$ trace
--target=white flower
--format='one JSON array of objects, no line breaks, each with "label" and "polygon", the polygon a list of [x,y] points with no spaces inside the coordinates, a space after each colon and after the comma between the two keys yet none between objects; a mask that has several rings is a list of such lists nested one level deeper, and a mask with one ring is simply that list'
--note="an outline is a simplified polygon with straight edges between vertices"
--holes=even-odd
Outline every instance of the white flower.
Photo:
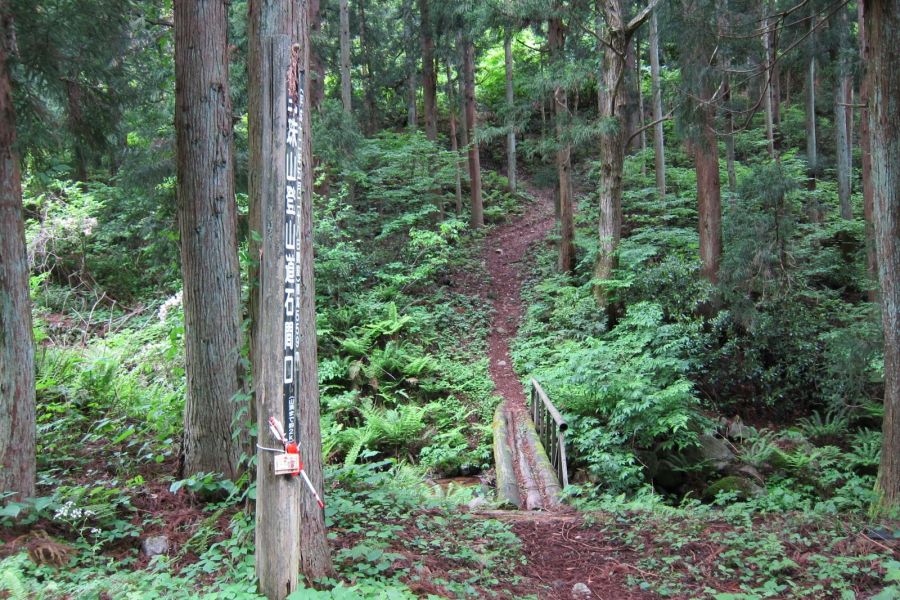
[{"label": "white flower", "polygon": [[158,314],[160,321],[165,321],[169,312],[174,308],[178,306],[182,303],[182,291],[180,291],[166,300],[159,309]]}]

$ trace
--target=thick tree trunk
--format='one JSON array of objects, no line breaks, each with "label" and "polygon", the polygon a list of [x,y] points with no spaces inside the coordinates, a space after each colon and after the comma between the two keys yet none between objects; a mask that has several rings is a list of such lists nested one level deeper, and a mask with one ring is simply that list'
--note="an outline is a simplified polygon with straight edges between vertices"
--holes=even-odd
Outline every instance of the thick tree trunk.
[{"label": "thick tree trunk", "polygon": [[[624,8],[622,0],[598,0],[597,10],[602,12],[606,25],[598,90],[599,118],[603,124],[600,135],[600,179],[599,188],[600,216],[599,231],[600,245],[593,271],[593,280],[598,281],[609,279],[617,264],[617,249],[621,237],[623,176],[625,146],[625,95],[622,89],[624,85],[626,51],[635,30],[649,17],[657,2],[652,2],[627,24],[624,19]],[[607,302],[605,287],[601,284],[594,283],[593,294],[599,306],[605,306]]]},{"label": "thick tree trunk", "polygon": [[[281,348],[271,342],[283,338],[284,284],[284,248],[285,162],[286,76],[288,65],[284,50],[278,53],[281,61],[273,61],[274,48],[264,58],[263,41],[273,46],[278,35],[287,35],[283,48],[299,43],[303,74],[308,72],[308,24],[306,20],[306,2],[291,3],[278,0],[252,0],[250,6],[250,174],[250,228],[261,236],[261,241],[251,241],[251,255],[262,257],[257,271],[251,275],[256,285],[251,285],[251,360],[253,364],[256,404],[263,408],[257,412],[257,430],[266,433],[268,418],[280,404],[283,388]],[[297,587],[297,566],[308,579],[318,579],[332,573],[331,559],[324,531],[324,514],[298,480],[274,475],[270,455],[266,454],[257,464],[256,541],[256,562],[261,591],[269,598],[283,598]],[[316,379],[300,368],[301,392],[298,399],[301,445],[306,471],[316,488],[321,493],[323,480],[320,453],[318,391],[315,385],[302,385]],[[301,212],[301,235],[311,226],[308,210],[310,199],[309,111],[304,111]],[[305,296],[312,284],[303,264],[308,248],[301,239],[299,264],[301,321],[308,312]],[[315,332],[300,331],[300,362],[310,359],[304,345],[315,339]],[[292,526],[299,529],[298,546],[284,543],[284,532]]]},{"label": "thick tree trunk", "polygon": [[468,162],[471,192],[471,205],[470,226],[477,229],[484,225],[480,165],[480,155],[479,146],[475,138],[476,116],[475,89],[475,75],[474,70],[475,54],[474,43],[466,38],[463,48],[463,69],[464,75],[466,128],[469,136],[468,153]]},{"label": "thick tree trunk", "polygon": [[655,170],[657,188],[661,198],[666,195],[665,154],[664,148],[663,115],[661,89],[659,53],[659,37],[656,11],[654,10],[650,17],[650,57],[651,69],[652,103],[653,119],[656,124],[654,128]]},{"label": "thick tree trunk", "polygon": [[183,0],[175,3],[175,13],[177,189],[183,287],[187,392],[184,414],[183,473],[216,472],[232,479],[238,477],[241,436],[235,437],[240,411],[233,397],[241,388],[240,271],[238,261],[236,234],[236,205],[233,186],[232,127],[228,75],[226,6],[223,0]]},{"label": "thick tree trunk", "polygon": [[[867,262],[867,269],[873,285],[868,294],[870,301],[877,301],[877,281],[878,277],[874,238],[872,168],[871,149],[869,125],[870,79],[865,76],[861,79],[860,90],[860,102],[861,106],[860,119],[861,175],[864,213]],[[863,65],[869,65],[870,55],[866,34],[864,12],[865,3],[861,0],[858,5],[860,58]]]},{"label": "thick tree trunk", "polygon": [[[565,141],[566,133],[565,123],[568,118],[567,96],[565,88],[557,82],[554,91],[554,107],[557,141],[557,162],[560,233],[558,260],[558,268],[560,272],[569,273],[574,271],[575,261],[573,207],[570,193],[571,149],[569,144]],[[550,55],[555,67],[561,64],[564,59],[564,31],[561,18],[555,17],[548,20],[548,39]]]},{"label": "thick tree trunk", "polygon": [[900,509],[900,172],[896,169],[900,163],[900,112],[896,109],[900,101],[900,73],[897,68],[900,63],[900,0],[865,0],[865,29],[868,36],[871,59],[868,63],[871,88],[869,123],[871,138],[875,236],[882,305],[883,326],[885,339],[885,385],[883,435],[880,470],[876,486],[878,497],[876,511],[886,513]]},{"label": "thick tree trunk", "polygon": [[[607,20],[606,45],[603,52],[600,77],[600,119],[606,123],[601,127],[600,140],[600,186],[599,193],[600,211],[599,234],[600,248],[594,265],[593,276],[595,281],[608,280],[617,265],[617,249],[621,237],[622,215],[621,205],[623,188],[624,146],[625,125],[624,121],[625,103],[624,94],[620,93],[625,67],[625,52],[628,40],[622,21],[621,1],[604,4]],[[603,307],[606,303],[606,289],[602,284],[594,283],[594,298]]]},{"label": "thick tree trunk", "polygon": [[846,8],[842,8],[838,17],[837,24],[839,35],[837,86],[834,97],[836,160],[839,199],[841,216],[845,219],[852,219],[851,195],[852,191],[851,184],[851,151],[849,135],[848,108],[851,103],[851,77],[850,66],[846,57],[849,44],[849,28]]},{"label": "thick tree trunk", "polygon": [[702,262],[702,273],[712,284],[718,281],[718,268],[722,250],[721,225],[721,198],[717,143],[714,127],[715,123],[714,110],[706,108],[704,112],[705,122],[702,129],[701,139],[692,144],[697,178],[700,254]]},{"label": "thick tree trunk", "polygon": [[318,46],[320,42],[321,30],[321,9],[320,4],[321,0],[309,0],[310,46],[310,70],[311,74],[310,89],[310,97],[312,108],[317,111],[321,108],[322,103],[324,100],[324,91],[325,69]]},{"label": "thick tree trunk", "polygon": [[352,112],[352,93],[350,37],[349,14],[349,0],[340,0],[339,5],[339,13],[340,27],[339,31],[340,45],[340,64],[341,96],[345,112],[349,114]]},{"label": "thick tree trunk", "polygon": [[512,32],[507,32],[504,41],[505,67],[506,83],[506,107],[509,112],[507,119],[507,125],[509,129],[507,133],[507,172],[509,184],[509,191],[515,193],[517,190],[517,171],[516,142],[514,114],[515,102],[514,98],[513,75]]},{"label": "thick tree trunk", "polygon": [[11,500],[21,500],[34,495],[36,470],[35,457],[35,382],[31,308],[29,294],[29,269],[26,255],[19,162],[15,149],[16,141],[15,113],[12,98],[10,76],[7,64],[11,50],[7,45],[13,38],[13,24],[7,0],[0,0],[0,108],[0,493],[12,493]]},{"label": "thick tree trunk", "polygon": [[434,45],[428,0],[418,0],[421,26],[422,71],[423,87],[423,105],[426,137],[435,142],[437,138],[437,119],[436,102],[437,82],[434,57]]}]

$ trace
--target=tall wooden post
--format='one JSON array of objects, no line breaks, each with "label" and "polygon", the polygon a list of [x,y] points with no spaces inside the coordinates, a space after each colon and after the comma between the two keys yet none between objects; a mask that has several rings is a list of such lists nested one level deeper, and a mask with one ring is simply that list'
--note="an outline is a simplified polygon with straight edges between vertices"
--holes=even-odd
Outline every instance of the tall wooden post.
[{"label": "tall wooden post", "polygon": [[[285,338],[286,285],[285,220],[287,153],[286,143],[287,123],[287,79],[290,63],[290,38],[284,34],[261,39],[262,62],[260,104],[261,164],[266,166],[254,175],[259,178],[260,201],[251,205],[251,229],[258,233],[258,285],[252,356],[256,399],[258,440],[261,445],[278,448],[281,444],[270,435],[268,420],[272,415],[284,423],[288,415],[284,414],[285,356],[281,341]],[[273,453],[261,449],[258,453],[255,545],[256,549],[256,569],[261,593],[268,598],[280,600],[297,588],[300,559],[300,520],[301,482],[297,478],[274,474]],[[296,366],[292,356],[287,377],[293,380],[296,374]],[[296,432],[296,425],[285,426]],[[296,297],[292,309],[296,311]]]}]

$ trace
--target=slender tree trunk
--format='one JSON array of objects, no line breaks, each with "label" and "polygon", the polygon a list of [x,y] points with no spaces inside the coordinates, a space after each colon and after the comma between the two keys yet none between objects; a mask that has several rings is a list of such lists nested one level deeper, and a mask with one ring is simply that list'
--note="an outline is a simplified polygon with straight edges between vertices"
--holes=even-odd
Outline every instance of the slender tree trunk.
[{"label": "slender tree trunk", "polygon": [[764,30],[763,39],[765,55],[766,69],[763,93],[765,94],[764,99],[766,131],[769,155],[773,160],[777,158],[775,139],[775,107],[773,79],[775,74],[774,57],[774,50],[772,46],[772,37],[770,31],[771,24],[768,17],[768,5],[763,3],[762,8],[765,15],[763,22]]},{"label": "slender tree trunk", "polygon": [[309,0],[310,43],[310,69],[311,73],[310,90],[310,97],[312,108],[317,111],[320,110],[324,97],[324,90],[325,70],[318,46],[320,44],[321,28],[321,11],[320,4],[321,0]]},{"label": "slender tree trunk", "polygon": [[375,88],[370,50],[366,43],[367,35],[367,27],[365,5],[365,0],[359,0],[359,45],[362,51],[364,59],[365,101],[367,115],[366,124],[366,134],[372,134],[377,130],[379,121],[375,96]]},{"label": "slender tree trunk", "polygon": [[870,96],[869,129],[871,137],[875,235],[885,341],[885,385],[883,435],[880,470],[876,486],[878,497],[875,510],[886,514],[900,509],[900,173],[896,170],[900,162],[900,114],[900,73],[897,68],[900,63],[900,0],[865,0],[865,27],[872,59],[868,62],[870,81]]},{"label": "slender tree trunk", "polygon": [[662,98],[661,93],[659,51],[659,38],[656,9],[650,15],[650,46],[651,80],[653,99],[652,104],[653,118],[656,124],[654,128],[655,170],[657,188],[662,199],[666,193],[665,156],[664,143]]},{"label": "slender tree trunk", "polygon": [[507,124],[508,128],[507,137],[507,170],[509,185],[509,191],[515,193],[517,190],[517,183],[516,142],[514,112],[515,106],[513,79],[513,69],[512,40],[513,35],[510,30],[505,37],[504,42],[506,85],[506,103],[509,114],[507,118]]},{"label": "slender tree trunk", "polygon": [[[860,86],[860,101],[861,107],[860,122],[861,170],[867,261],[867,269],[873,285],[868,294],[870,301],[877,301],[877,283],[878,276],[874,237],[872,170],[872,162],[869,124],[870,78],[863,75]],[[870,60],[870,54],[865,26],[865,3],[861,0],[858,4],[860,57],[862,65],[868,65]]]},{"label": "slender tree trunk", "polygon": [[405,48],[405,58],[406,80],[407,128],[412,132],[417,128],[418,120],[417,106],[418,78],[417,57],[420,51],[419,45],[412,27],[414,19],[413,8],[413,0],[404,0],[402,7],[403,36]]},{"label": "slender tree trunk", "polygon": [[233,186],[232,117],[228,78],[227,39],[227,11],[223,0],[182,0],[175,4],[175,12],[177,187],[185,326],[185,355],[187,386],[184,415],[183,471],[187,475],[205,472],[221,473],[234,480],[239,475],[240,438],[233,433],[239,429],[239,405],[231,400],[241,389],[240,271],[238,261],[236,234],[236,205]]},{"label": "slender tree trunk", "polygon": [[646,129],[644,128],[645,112],[645,107],[641,81],[642,77],[641,73],[642,67],[640,40],[639,36],[635,35],[634,41],[636,58],[634,76],[636,81],[637,99],[638,103],[637,120],[637,126],[641,132],[639,134],[641,153],[642,151],[641,170],[642,175],[646,175],[646,162],[645,158],[647,146],[647,142]]},{"label": "slender tree trunk", "polygon": [[352,111],[352,91],[351,68],[350,33],[349,18],[349,0],[340,0],[339,4],[340,22],[339,39],[340,37],[340,67],[341,89],[341,96],[345,112],[349,115]]},{"label": "slender tree trunk", "polygon": [[471,193],[471,207],[470,224],[472,228],[479,228],[484,225],[481,182],[479,146],[475,139],[476,115],[475,90],[475,75],[474,68],[475,54],[474,43],[466,38],[463,48],[463,67],[465,83],[465,104],[466,128],[469,134],[468,159]]},{"label": "slender tree trunk", "polygon": [[[558,186],[560,231],[560,237],[558,259],[559,272],[570,273],[574,271],[575,261],[573,208],[570,193],[571,149],[569,144],[565,141],[568,116],[567,96],[565,88],[558,82],[554,89],[554,109],[556,129]],[[548,42],[551,59],[556,70],[564,59],[564,31],[561,17],[553,17],[548,20]],[[558,14],[561,7],[557,4],[553,11]]]},{"label": "slender tree trunk", "polygon": [[836,160],[838,184],[841,217],[845,219],[852,219],[851,194],[851,155],[848,119],[848,106],[851,102],[850,94],[851,88],[851,79],[850,66],[846,57],[849,44],[849,28],[846,8],[842,8],[838,17],[837,24],[839,35],[837,86],[835,93],[834,107],[835,121],[834,126],[836,138]]},{"label": "slender tree trunk", "polygon": [[[808,63],[806,87],[806,143],[808,188],[813,191],[816,187],[816,175],[818,171],[818,163],[816,121],[816,59],[813,53]],[[819,211],[816,209],[816,221],[820,220],[818,216]]]},{"label": "slender tree trunk", "polygon": [[[407,62],[407,128],[413,132],[417,127],[418,121],[417,103],[418,85],[418,75],[414,56],[409,55]],[[411,30],[408,34],[412,35]]]},{"label": "slender tree trunk", "polygon": [[[255,285],[251,285],[251,360],[253,365],[256,405],[279,406],[283,388],[281,348],[271,342],[283,338],[284,284],[284,250],[285,162],[271,159],[276,153],[284,157],[285,104],[287,63],[273,64],[271,49],[266,60],[263,51],[264,39],[273,47],[278,35],[288,35],[287,47],[298,45],[304,74],[308,72],[308,26],[305,0],[293,3],[270,0],[251,0],[250,7],[250,199],[250,228],[261,236],[261,241],[251,241],[251,255],[262,257],[252,276]],[[324,531],[324,514],[297,479],[274,475],[269,454],[257,465],[256,538],[256,560],[261,592],[269,598],[283,598],[297,587],[297,565],[308,580],[319,579],[332,573],[331,557]],[[319,410],[316,386],[303,386],[299,401],[301,445],[306,471],[316,489],[321,493],[323,482],[319,427]],[[311,188],[309,177],[309,111],[304,111],[303,129],[304,147],[301,217],[306,214]],[[308,315],[304,297],[312,283],[302,264],[307,247],[300,241],[300,316]],[[300,362],[309,361],[304,345],[315,339],[315,333],[304,329],[300,336]],[[299,528],[299,546],[286,545],[281,537],[289,527]],[[257,431],[266,432],[269,412],[257,411]],[[317,381],[301,369],[302,381]],[[312,222],[306,217],[300,231],[301,235]]]},{"label": "slender tree trunk", "polygon": [[461,157],[460,157],[457,133],[457,105],[455,97],[453,80],[451,74],[450,62],[448,61],[446,65],[446,89],[449,117],[451,150],[455,158],[455,210],[457,215],[462,214],[462,178],[461,174],[463,169]]},{"label": "slender tree trunk", "polygon": [[625,107],[626,127],[626,138],[628,145],[627,151],[633,151],[637,149],[640,140],[634,134],[638,129],[639,125],[638,112],[638,91],[637,82],[635,77],[637,60],[636,57],[635,45],[632,37],[626,47],[625,66],[625,70],[623,84],[623,91],[626,101]]},{"label": "slender tree trunk", "polygon": [[8,46],[14,38],[14,28],[8,0],[0,0],[0,493],[12,493],[11,500],[21,500],[34,495],[36,470],[35,451],[35,404],[34,353],[28,267],[24,229],[20,170],[16,148],[16,125],[10,78],[7,62],[16,49]]},{"label": "slender tree trunk", "polygon": [[731,87],[730,76],[726,73],[723,84],[724,88],[723,95],[723,101],[726,110],[725,121],[726,130],[725,134],[726,162],[729,190],[732,194],[731,201],[734,202],[734,196],[737,190],[735,159],[734,118],[734,114],[731,105]]},{"label": "slender tree trunk", "polygon": [[434,44],[428,0],[418,0],[421,24],[422,73],[423,83],[423,99],[426,137],[433,141],[437,141],[437,111],[436,107],[437,83],[434,55]]},{"label": "slender tree trunk", "polygon": [[466,105],[465,78],[463,74],[465,61],[465,46],[463,37],[460,32],[457,36],[457,44],[459,60],[456,64],[457,77],[458,103],[459,113],[461,117],[458,123],[459,127],[460,143],[461,147],[467,149],[469,141],[466,119]]}]

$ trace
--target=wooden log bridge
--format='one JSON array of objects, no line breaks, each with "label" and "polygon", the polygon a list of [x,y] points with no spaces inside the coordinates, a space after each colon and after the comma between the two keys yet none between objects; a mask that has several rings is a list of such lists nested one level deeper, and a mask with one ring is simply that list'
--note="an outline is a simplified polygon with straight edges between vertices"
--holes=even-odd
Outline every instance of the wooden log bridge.
[{"label": "wooden log bridge", "polygon": [[498,499],[527,510],[551,510],[559,506],[561,491],[568,483],[565,441],[565,431],[569,427],[536,379],[530,379],[530,401],[528,407],[506,401],[497,407],[493,423],[495,464]]}]

